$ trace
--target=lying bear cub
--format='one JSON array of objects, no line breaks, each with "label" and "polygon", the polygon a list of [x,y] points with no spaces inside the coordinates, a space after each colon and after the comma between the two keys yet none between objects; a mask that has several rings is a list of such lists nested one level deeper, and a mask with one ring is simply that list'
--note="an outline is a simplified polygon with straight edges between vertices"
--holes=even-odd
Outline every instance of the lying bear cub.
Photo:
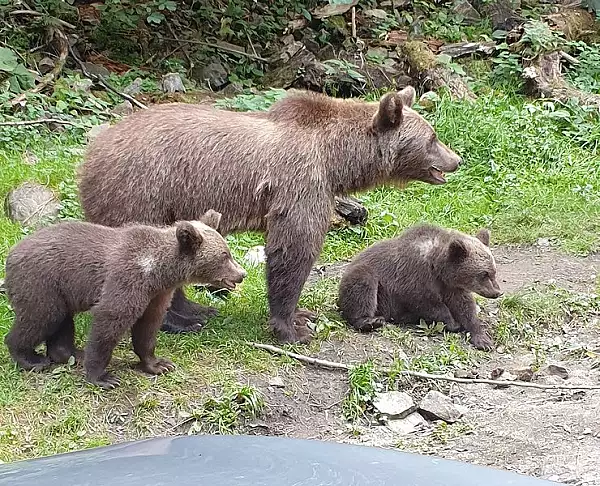
[{"label": "lying bear cub", "polygon": [[[198,221],[180,221],[170,227],[155,227],[135,224],[112,228],[85,222],[64,222],[41,229],[17,243],[7,256],[5,281],[8,298],[15,312],[15,321],[5,340],[12,358],[25,370],[42,370],[54,363],[66,363],[72,355],[79,363],[83,359],[87,380],[104,388],[115,388],[120,380],[106,370],[114,349],[127,331],[131,331],[133,348],[140,360],[139,369],[150,374],[160,374],[171,370],[175,367],[171,361],[155,356],[156,336],[175,289],[183,284],[200,283],[231,289],[245,278],[246,272],[232,257],[226,242],[217,230],[221,217],[220,213],[209,209]],[[84,357],[74,344],[74,314],[90,310],[93,318]],[[34,348],[46,342],[46,356],[39,354]]]},{"label": "lying bear cub", "polygon": [[478,349],[491,350],[493,342],[478,317],[473,292],[487,298],[495,299],[502,295],[496,276],[496,263],[489,248],[490,232],[482,228],[475,237],[453,230],[449,230],[423,223],[404,231],[399,237],[374,244],[356,256],[347,267],[340,282],[338,303],[342,316],[358,331],[369,332],[382,326],[387,322],[415,324],[422,318],[427,322],[443,322],[447,330],[454,332],[465,331],[470,332],[470,341]]}]

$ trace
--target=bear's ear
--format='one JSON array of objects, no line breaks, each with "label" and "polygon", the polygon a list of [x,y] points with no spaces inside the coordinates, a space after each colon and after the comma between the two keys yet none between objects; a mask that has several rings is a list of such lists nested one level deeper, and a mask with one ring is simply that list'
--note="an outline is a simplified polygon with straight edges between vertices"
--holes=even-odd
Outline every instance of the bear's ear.
[{"label": "bear's ear", "polygon": [[212,209],[210,209],[200,217],[200,221],[215,230],[217,230],[219,226],[221,220],[222,214]]},{"label": "bear's ear", "polygon": [[413,87],[409,85],[397,93],[396,96],[401,98],[404,106],[409,107],[409,108],[413,106],[416,100],[416,92]]},{"label": "bear's ear", "polygon": [[480,229],[478,233],[476,234],[476,238],[480,241],[485,245],[489,247],[490,243],[490,232],[488,229],[482,228],[484,229]]},{"label": "bear's ear", "polygon": [[455,263],[459,263],[466,259],[468,255],[468,250],[464,241],[460,239],[455,239],[450,243],[449,248],[448,257],[450,261]]},{"label": "bear's ear", "polygon": [[203,237],[190,222],[185,221],[177,224],[176,235],[179,245],[180,252],[186,254],[194,254],[199,248],[203,241]]},{"label": "bear's ear", "polygon": [[403,100],[399,93],[386,93],[380,100],[378,111],[376,113],[373,118],[372,124],[374,129],[379,132],[383,132],[398,126],[402,120]]}]

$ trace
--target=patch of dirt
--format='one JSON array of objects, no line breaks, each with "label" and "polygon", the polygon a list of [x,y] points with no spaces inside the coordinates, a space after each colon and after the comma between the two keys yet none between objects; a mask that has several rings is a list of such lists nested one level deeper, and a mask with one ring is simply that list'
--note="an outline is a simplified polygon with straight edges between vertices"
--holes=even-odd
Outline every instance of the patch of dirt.
[{"label": "patch of dirt", "polygon": [[[516,387],[494,388],[488,385],[469,385],[414,381],[406,390],[417,400],[430,389],[439,389],[463,407],[465,416],[441,433],[434,423],[427,429],[402,436],[383,425],[352,428],[342,417],[341,405],[348,388],[346,373],[322,369],[307,365],[279,370],[284,382],[283,389],[267,385],[270,377],[253,377],[254,384],[264,391],[268,405],[267,414],[248,428],[247,433],[291,436],[405,449],[509,470],[577,485],[600,485],[600,391],[550,391]],[[551,283],[574,292],[594,292],[600,265],[600,255],[576,257],[563,254],[551,248],[502,246],[494,249],[503,290],[508,293],[540,283]],[[590,319],[583,328],[579,323],[543,337],[548,350],[544,364],[559,364],[568,370],[569,376],[563,383],[600,385],[600,372],[589,359],[569,353],[569,349],[584,347],[589,350],[600,350],[600,325]],[[411,355],[432,348],[437,339],[414,335],[415,348],[408,349],[377,332],[365,335],[352,333],[344,339],[324,341],[316,357],[350,364],[374,357],[381,366],[405,353]],[[492,370],[502,368],[509,370],[530,366],[536,358],[525,350],[520,354],[489,353],[488,360],[478,366],[480,377],[489,377]],[[320,279],[340,276],[345,263],[314,268],[307,285],[311,285]],[[557,376],[537,379],[557,382]]]}]

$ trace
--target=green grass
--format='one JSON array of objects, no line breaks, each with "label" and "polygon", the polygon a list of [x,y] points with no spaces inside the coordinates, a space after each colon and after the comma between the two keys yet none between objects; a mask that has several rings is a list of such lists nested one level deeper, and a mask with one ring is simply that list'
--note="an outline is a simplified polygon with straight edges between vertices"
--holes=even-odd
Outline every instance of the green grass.
[{"label": "green grass", "polygon": [[[381,188],[360,196],[369,209],[370,219],[364,228],[347,228],[328,234],[321,259],[324,263],[348,259],[370,243],[394,236],[415,222],[426,221],[471,232],[484,225],[492,230],[493,243],[531,243],[540,237],[550,238],[566,251],[582,253],[599,250],[600,190],[598,135],[586,117],[571,107],[555,107],[529,102],[513,94],[488,89],[475,103],[454,102],[444,97],[429,117],[442,139],[462,156],[466,162],[444,187],[414,183],[403,191]],[[261,412],[263,398],[244,382],[248,375],[298,366],[293,360],[272,356],[244,345],[245,341],[269,341],[266,291],[262,267],[251,268],[243,285],[226,301],[215,300],[203,292],[188,289],[196,300],[218,306],[221,314],[196,335],[159,335],[157,353],[175,361],[176,371],[153,379],[139,374],[129,367],[136,360],[127,340],[116,349],[113,366],[122,378],[122,387],[105,393],[83,382],[81,369],[65,366],[44,374],[20,373],[9,359],[5,346],[0,346],[0,461],[11,461],[177,431],[176,424],[191,420],[192,431],[209,430],[230,433],[243,418]],[[79,217],[74,175],[85,145],[83,129],[70,128],[59,134],[37,127],[4,129],[0,132],[0,196],[4,197],[9,190],[25,180],[36,180],[57,190],[63,203],[62,218]],[[421,353],[398,366],[442,372],[471,364],[482,356],[467,346],[462,335],[436,336],[438,346],[423,352],[417,342],[423,332],[394,328],[382,332],[400,349]],[[528,325],[537,330],[571,312],[565,299],[537,302],[522,296],[509,296],[503,300],[497,338],[509,345],[532,333]],[[318,352],[320,340],[353,338],[335,311],[336,279],[326,279],[304,292],[300,303],[318,311],[317,341],[304,353]],[[346,416],[356,420],[362,414],[373,383],[372,369],[366,364],[350,375],[350,393],[343,406]],[[0,215],[0,262],[24,233],[20,226]],[[228,238],[235,256],[240,260],[248,248],[265,242],[260,234],[241,234]],[[0,339],[7,333],[13,319],[5,297],[0,295]],[[90,319],[86,315],[79,317],[78,342],[83,343]],[[40,159],[34,166],[22,162],[27,151]],[[569,115],[555,116],[558,108]],[[245,102],[238,102],[235,107],[243,110]]]}]

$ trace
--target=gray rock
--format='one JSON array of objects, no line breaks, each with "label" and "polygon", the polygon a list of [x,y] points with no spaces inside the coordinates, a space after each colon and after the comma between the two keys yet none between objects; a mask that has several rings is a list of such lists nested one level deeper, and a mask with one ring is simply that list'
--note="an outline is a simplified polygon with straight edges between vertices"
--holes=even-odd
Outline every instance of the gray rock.
[{"label": "gray rock", "polygon": [[197,75],[201,81],[207,84],[212,90],[221,90],[229,81],[227,72],[223,65],[219,62],[211,62],[211,63],[202,68]]},{"label": "gray rock", "polygon": [[102,124],[93,126],[89,131],[88,130],[87,137],[88,141],[90,141],[94,139],[97,135],[106,129],[110,127],[110,123],[104,123]]},{"label": "gray rock", "polygon": [[138,77],[129,85],[123,89],[124,93],[129,95],[132,96],[141,92],[141,87],[143,83],[142,79]]},{"label": "gray rock", "polygon": [[404,418],[388,422],[387,427],[394,432],[401,435],[407,435],[424,429],[428,426],[428,422],[417,412],[414,412]]},{"label": "gray rock", "polygon": [[92,75],[103,77],[108,77],[110,74],[110,72],[106,67],[92,63],[88,62],[84,62],[83,64],[87,72]]},{"label": "gray rock", "polygon": [[389,391],[391,392],[377,393],[373,405],[377,411],[391,419],[400,419],[408,416],[416,410],[415,404],[411,396],[403,392],[395,391]]},{"label": "gray rock", "polygon": [[457,0],[454,4],[453,8],[453,12],[462,16],[464,20],[463,19],[463,24],[468,25],[476,23],[481,20],[481,16],[477,10],[466,0]]},{"label": "gray rock", "polygon": [[87,93],[89,93],[93,85],[93,81],[87,78],[82,78],[84,79],[79,79],[73,82],[71,86],[73,90],[80,91]]},{"label": "gray rock", "polygon": [[546,376],[556,376],[564,380],[568,379],[569,375],[566,368],[558,365],[550,364],[539,373]]},{"label": "gray rock", "polygon": [[41,74],[46,74],[52,70],[55,66],[55,63],[51,58],[47,57],[43,57],[38,64],[38,69]]},{"label": "gray rock", "polygon": [[134,109],[133,110],[133,105],[127,100],[126,100],[121,103],[115,106],[111,111],[114,115],[124,116],[133,113]]},{"label": "gray rock", "polygon": [[382,9],[370,9],[366,10],[363,10],[363,14],[364,16],[369,18],[382,20],[387,18],[388,15],[386,11]]},{"label": "gray rock", "polygon": [[282,378],[278,376],[276,376],[271,378],[270,377],[269,382],[268,381],[269,386],[280,388],[284,388],[285,384]]},{"label": "gray rock", "polygon": [[182,92],[186,92],[186,90],[181,77],[178,73],[169,73],[162,76],[161,83],[161,88],[163,92],[168,93]]},{"label": "gray rock", "polygon": [[13,221],[21,223],[24,226],[35,229],[55,219],[58,215],[61,207],[60,202],[52,191],[46,187],[33,182],[25,182],[20,186],[10,191],[7,196],[6,201],[6,212],[8,217]]},{"label": "gray rock", "polygon": [[423,399],[420,404],[419,410],[424,417],[431,420],[442,420],[448,423],[452,423],[455,422],[461,418],[463,414],[457,408],[449,397],[435,390],[430,390]]},{"label": "gray rock", "polygon": [[424,108],[424,109],[429,110],[433,109],[435,105],[440,99],[439,95],[432,91],[428,91],[423,94],[419,99],[418,104]]}]

